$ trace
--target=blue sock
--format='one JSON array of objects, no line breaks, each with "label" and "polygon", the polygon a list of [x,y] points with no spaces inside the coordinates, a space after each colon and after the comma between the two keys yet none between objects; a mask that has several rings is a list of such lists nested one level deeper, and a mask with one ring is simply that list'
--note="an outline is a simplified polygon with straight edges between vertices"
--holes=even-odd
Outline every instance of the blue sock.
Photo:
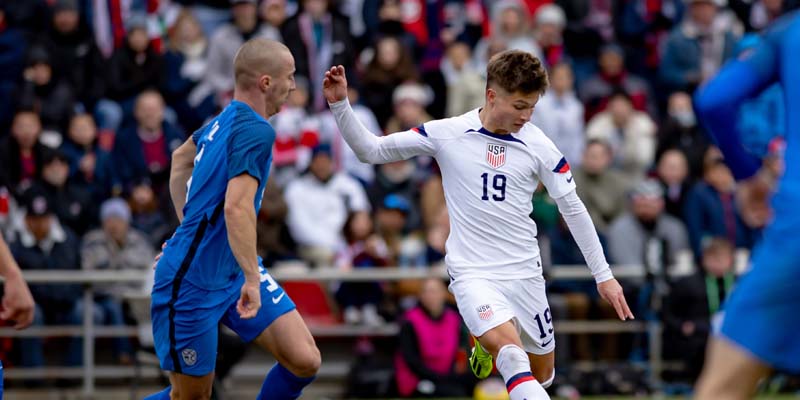
[{"label": "blue sock", "polygon": [[311,383],[316,377],[301,378],[296,376],[279,363],[276,363],[269,372],[263,384],[257,400],[293,400],[299,398],[304,387]]},{"label": "blue sock", "polygon": [[163,390],[159,392],[146,397],[142,400],[170,400],[170,398],[171,386],[168,386]]}]

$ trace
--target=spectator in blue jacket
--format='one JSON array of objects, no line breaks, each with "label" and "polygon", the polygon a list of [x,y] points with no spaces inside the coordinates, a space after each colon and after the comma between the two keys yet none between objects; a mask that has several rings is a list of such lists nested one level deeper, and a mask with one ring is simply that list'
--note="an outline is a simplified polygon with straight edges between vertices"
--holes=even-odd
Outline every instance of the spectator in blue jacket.
[{"label": "spectator in blue jacket", "polygon": [[701,257],[704,242],[713,237],[724,237],[738,248],[750,248],[753,243],[754,232],[744,224],[736,205],[736,190],[734,178],[719,152],[716,148],[711,148],[707,154],[704,166],[703,180],[699,182],[692,188],[687,197],[684,210],[685,214],[685,220],[689,235],[691,247],[696,257]]},{"label": "spectator in blue jacket", "polygon": [[688,9],[681,24],[672,30],[665,44],[659,73],[662,82],[669,92],[680,90],[692,91],[695,87],[714,75],[718,70],[722,63],[733,55],[734,46],[737,39],[730,26],[725,21],[726,16],[719,10],[722,0],[688,0]]},{"label": "spectator in blue jacket", "polygon": [[207,56],[208,42],[197,19],[189,11],[184,11],[178,16],[170,36],[169,48],[164,57],[164,73],[165,79],[162,80],[161,91],[170,107],[176,112],[179,124],[188,131],[193,131],[201,127],[205,119],[212,115],[215,110],[214,95],[213,87],[207,84],[200,84],[207,72],[208,68]]},{"label": "spectator in blue jacket", "polygon": [[70,167],[70,184],[81,187],[90,192],[95,202],[101,202],[110,196],[112,192],[119,189],[114,187],[117,185],[115,173],[110,153],[102,148],[98,142],[98,133],[95,121],[91,114],[81,113],[72,116],[68,130],[68,134],[61,148],[68,158]]},{"label": "spectator in blue jacket", "polygon": [[135,122],[126,126],[120,130],[115,140],[113,155],[115,170],[124,188],[128,189],[134,182],[149,179],[156,187],[156,191],[160,192],[161,186],[168,182],[171,154],[184,140],[184,134],[164,119],[165,106],[163,98],[158,92],[148,90],[139,95],[137,99],[134,112]]}]

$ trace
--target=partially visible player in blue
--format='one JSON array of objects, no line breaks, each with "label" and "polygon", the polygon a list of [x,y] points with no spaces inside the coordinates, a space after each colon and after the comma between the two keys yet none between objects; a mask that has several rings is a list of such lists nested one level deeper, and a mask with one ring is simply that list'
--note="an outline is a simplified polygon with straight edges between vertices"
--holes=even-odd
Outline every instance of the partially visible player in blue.
[{"label": "partially visible player in blue", "polygon": [[777,81],[783,86],[786,115],[784,171],[772,200],[774,219],[765,230],[762,242],[754,249],[751,269],[740,281],[732,293],[725,308],[720,335],[711,340],[703,373],[697,385],[696,398],[720,400],[751,398],[759,380],[773,369],[800,374],[800,93],[800,14],[793,13],[780,18],[764,33],[760,44],[750,52],[725,65],[716,77],[697,92],[695,106],[701,120],[717,142],[737,179],[746,179],[756,172],[760,164],[758,159],[746,151],[742,145],[741,136],[749,133],[737,131],[737,116],[741,105]]},{"label": "partially visible player in blue", "polygon": [[206,399],[210,397],[217,353],[217,334],[220,321],[237,333],[246,342],[252,341],[274,355],[279,362],[271,369],[257,399],[295,399],[313,379],[320,365],[320,354],[309,331],[297,311],[293,302],[267,272],[256,252],[256,217],[267,181],[275,132],[266,119],[278,112],[294,87],[294,60],[289,50],[281,43],[265,39],[252,39],[243,44],[234,58],[235,83],[234,100],[214,119],[173,152],[169,190],[181,224],[166,245],[156,267],[151,308],[155,345],[162,369],[170,371],[171,387],[148,399]]}]

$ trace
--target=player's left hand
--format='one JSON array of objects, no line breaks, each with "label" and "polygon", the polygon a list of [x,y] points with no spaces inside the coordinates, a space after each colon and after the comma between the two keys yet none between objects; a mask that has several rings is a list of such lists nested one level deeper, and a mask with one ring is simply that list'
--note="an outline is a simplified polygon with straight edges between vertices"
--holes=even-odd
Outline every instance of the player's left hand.
[{"label": "player's left hand", "polygon": [[246,280],[244,284],[242,285],[240,298],[237,303],[237,311],[241,319],[249,319],[255,317],[261,306],[260,295],[260,280]]},{"label": "player's left hand", "polygon": [[161,251],[155,256],[153,266],[153,270],[155,270],[158,263],[158,262],[163,255],[163,251],[166,247],[167,246],[167,242],[165,241],[162,245],[161,247],[162,251]]},{"label": "player's left hand", "polygon": [[635,319],[627,304],[622,288],[616,279],[612,279],[602,282],[597,285],[600,296],[607,301],[613,306],[621,320],[631,319]]},{"label": "player's left hand", "polygon": [[2,298],[2,311],[0,311],[0,319],[5,320],[14,321],[14,329],[23,329],[29,326],[33,322],[35,306],[34,301],[27,285],[21,277],[13,278],[5,282],[4,289],[4,294]]},{"label": "player's left hand", "polygon": [[328,103],[335,103],[347,98],[347,82],[345,74],[345,70],[343,66],[339,65],[330,68],[330,70],[326,71],[323,81],[323,93]]}]

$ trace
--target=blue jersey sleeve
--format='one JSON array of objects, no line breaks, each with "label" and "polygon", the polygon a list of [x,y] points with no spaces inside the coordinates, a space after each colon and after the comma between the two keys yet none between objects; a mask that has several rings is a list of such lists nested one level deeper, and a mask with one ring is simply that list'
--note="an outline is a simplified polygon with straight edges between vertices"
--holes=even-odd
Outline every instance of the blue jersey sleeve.
[{"label": "blue jersey sleeve", "polygon": [[227,143],[227,160],[228,180],[245,173],[255,178],[260,182],[264,179],[267,169],[275,136],[275,132],[268,123],[261,121],[250,121],[242,123],[235,124]]},{"label": "blue jersey sleeve", "polygon": [[754,174],[760,166],[760,160],[746,150],[742,143],[742,135],[749,132],[740,132],[737,126],[738,114],[743,104],[760,93],[778,80],[781,57],[781,36],[788,20],[783,20],[773,25],[765,34],[755,49],[726,64],[715,78],[699,89],[695,95],[695,108],[701,120],[724,155],[736,179],[744,179]]}]

